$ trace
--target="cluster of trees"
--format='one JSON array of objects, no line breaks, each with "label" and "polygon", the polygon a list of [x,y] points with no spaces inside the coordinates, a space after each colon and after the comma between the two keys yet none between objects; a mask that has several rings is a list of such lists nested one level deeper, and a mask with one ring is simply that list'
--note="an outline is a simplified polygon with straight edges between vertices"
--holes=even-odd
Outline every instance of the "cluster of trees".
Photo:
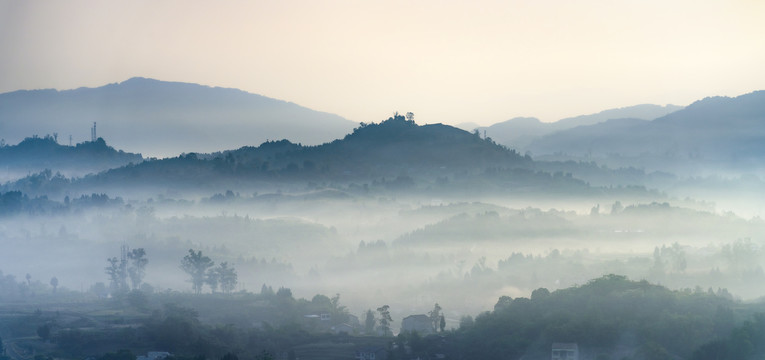
[{"label": "cluster of trees", "polygon": [[[115,329],[79,329],[66,324],[60,319],[43,316],[38,312],[18,319],[17,324],[2,324],[15,334],[32,333],[57,345],[67,356],[76,357],[106,342],[117,348],[134,348],[135,344],[168,350],[182,357],[219,358],[229,353],[252,359],[265,351],[290,358],[295,357],[295,349],[317,343],[340,342],[362,343],[370,338],[387,345],[388,359],[429,358],[441,353],[449,358],[469,359],[535,357],[548,357],[552,342],[578,343],[582,357],[602,359],[756,359],[765,354],[765,315],[750,317],[756,306],[736,303],[728,297],[702,291],[674,291],[642,281],[631,281],[622,276],[610,275],[590,281],[584,285],[551,292],[543,288],[533,291],[529,298],[500,297],[493,311],[461,318],[459,330],[445,331],[442,308],[437,302],[428,314],[434,330],[440,329],[439,336],[427,336],[413,332],[403,332],[392,338],[390,306],[384,305],[367,311],[364,323],[366,336],[337,338],[329,333],[329,328],[312,326],[303,314],[332,313],[332,324],[347,321],[347,309],[340,304],[340,294],[330,297],[317,295],[311,300],[295,299],[288,288],[273,289],[264,285],[260,294],[242,292],[226,297],[196,296],[168,293],[155,293],[153,303],[165,303],[163,307],[134,320],[127,320],[130,327]],[[736,317],[751,319],[736,326]],[[201,313],[207,321],[200,322]]]},{"label": "cluster of trees", "polygon": [[124,293],[131,290],[136,290],[140,289],[145,273],[145,269],[148,263],[146,256],[146,251],[142,248],[133,249],[129,251],[126,246],[123,246],[123,255],[120,260],[116,257],[108,258],[109,267],[104,268],[109,278],[110,286],[111,291],[117,293]]},{"label": "cluster of trees", "polygon": [[549,345],[555,342],[567,342],[578,343],[581,352],[585,352],[588,357],[608,359],[662,359],[687,358],[707,340],[724,337],[731,333],[735,323],[734,304],[729,298],[700,290],[674,291],[643,281],[631,281],[622,276],[608,275],[591,281],[584,285],[550,292],[543,288],[533,291],[530,298],[501,297],[492,311],[481,314],[475,318],[463,318],[459,331],[454,334],[452,351],[466,359],[478,359],[502,357],[549,356]]},{"label": "cluster of trees", "polygon": [[438,332],[439,328],[443,333],[446,325],[444,316],[441,312],[442,308],[438,303],[435,302],[434,309],[429,312],[428,315],[431,321],[433,328],[434,333]]},{"label": "cluster of trees", "polygon": [[737,327],[726,337],[708,342],[697,349],[692,355],[691,360],[737,360],[762,359],[765,355],[765,314],[760,313],[753,315],[753,319],[745,321],[741,326]]},{"label": "cluster of trees", "polygon": [[92,172],[102,171],[114,167],[122,166],[132,162],[138,163],[144,159],[140,154],[128,153],[116,150],[110,146],[100,137],[95,141],[89,141],[70,146],[61,145],[57,143],[57,133],[52,135],[47,135],[42,138],[36,135],[26,138],[17,145],[10,145],[0,146],[0,161],[12,170],[36,171],[53,168],[57,170],[74,170]]},{"label": "cluster of trees", "polygon": [[181,268],[189,275],[193,290],[197,294],[201,293],[205,284],[208,285],[213,293],[217,292],[219,288],[223,293],[228,294],[235,290],[238,281],[236,271],[234,267],[229,265],[228,262],[222,262],[216,267],[214,262],[207,256],[203,255],[201,250],[197,251],[189,248],[189,253],[181,260]]},{"label": "cluster of trees", "polygon": [[[28,194],[18,190],[11,190],[13,191],[0,192],[0,216],[6,216],[23,214],[36,215],[50,215],[65,214],[74,210],[78,210],[97,207],[110,206],[119,206],[124,205],[124,200],[119,197],[111,198],[107,195],[102,193],[101,194],[81,195],[80,197],[71,199],[66,195],[62,201],[51,200],[45,195],[31,197]],[[28,176],[26,180],[36,182]],[[63,178],[59,173],[56,176]],[[31,185],[33,188],[37,185]],[[43,174],[39,176],[47,176]],[[5,185],[6,188],[10,186]]]},{"label": "cluster of trees", "polygon": [[[27,300],[44,293],[50,293],[51,289],[45,284],[38,280],[33,281],[31,274],[27,273],[24,280],[20,281],[17,281],[15,276],[8,274],[4,274],[0,269],[0,302]],[[50,278],[47,284],[51,287],[54,294],[58,291],[59,281],[56,275]]]}]

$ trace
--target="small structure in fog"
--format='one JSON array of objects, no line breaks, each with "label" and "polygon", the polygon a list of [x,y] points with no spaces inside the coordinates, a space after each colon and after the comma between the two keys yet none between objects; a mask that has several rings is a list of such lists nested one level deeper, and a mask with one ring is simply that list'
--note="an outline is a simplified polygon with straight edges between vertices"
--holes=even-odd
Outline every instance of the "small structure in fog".
[{"label": "small structure in fog", "polygon": [[353,326],[346,323],[342,323],[331,327],[331,331],[335,334],[345,333],[348,334],[353,334],[355,330]]},{"label": "small structure in fog", "polygon": [[578,350],[578,345],[575,343],[552,343],[552,360],[578,360],[579,351]]},{"label": "small structure in fog", "polygon": [[416,332],[421,335],[429,335],[434,333],[433,324],[431,319],[427,315],[422,314],[418,315],[412,315],[405,317],[402,321],[401,332]]}]

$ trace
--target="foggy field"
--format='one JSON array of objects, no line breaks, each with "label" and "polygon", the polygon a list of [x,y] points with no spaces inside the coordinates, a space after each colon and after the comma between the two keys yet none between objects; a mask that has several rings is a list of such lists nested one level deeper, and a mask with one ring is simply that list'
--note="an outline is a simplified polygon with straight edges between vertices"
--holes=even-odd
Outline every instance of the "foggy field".
[{"label": "foggy field", "polygon": [[[27,273],[44,283],[54,275],[60,280],[60,287],[87,292],[96,282],[108,283],[106,258],[119,256],[121,245],[145,249],[149,261],[144,281],[156,290],[188,291],[192,290],[179,264],[189,249],[200,250],[217,263],[226,262],[236,267],[239,276],[237,290],[258,292],[262,285],[291,288],[296,296],[310,297],[317,293],[340,293],[353,314],[358,314],[377,303],[391,304],[395,319],[427,311],[435,301],[444,306],[450,326],[456,326],[461,315],[474,315],[492,306],[499,296],[522,297],[543,286],[551,291],[583,283],[611,272],[676,288],[726,289],[741,300],[754,300],[765,294],[765,275],[762,269],[765,258],[760,240],[765,233],[765,223],[758,218],[747,219],[731,215],[677,207],[668,203],[604,204],[592,211],[593,205],[574,201],[557,208],[512,208],[485,202],[423,204],[422,199],[402,197],[349,196],[334,200],[260,196],[233,198],[216,203],[201,199],[141,202],[92,208],[62,215],[18,215],[4,218],[0,223],[0,232],[9,251],[0,252],[2,271],[22,279]],[[563,206],[581,209],[591,207],[587,212],[567,210]]]}]

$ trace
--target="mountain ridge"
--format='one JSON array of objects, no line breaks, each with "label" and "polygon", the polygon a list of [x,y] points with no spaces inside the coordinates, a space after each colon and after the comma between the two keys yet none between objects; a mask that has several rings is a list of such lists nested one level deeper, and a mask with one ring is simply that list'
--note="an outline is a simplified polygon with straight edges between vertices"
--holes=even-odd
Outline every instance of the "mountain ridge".
[{"label": "mountain ridge", "polygon": [[614,119],[629,118],[648,120],[652,120],[679,110],[684,107],[669,104],[665,105],[642,104],[631,106],[604,110],[597,113],[566,118],[553,122],[543,122],[533,117],[518,117],[485,127],[477,127],[480,132],[486,131],[489,137],[506,146],[517,149],[523,150],[538,138],[560,131],[582,126],[592,125]]},{"label": "mountain ridge", "polygon": [[93,88],[85,87],[68,90],[43,89],[39,90],[20,90],[0,95],[0,131],[7,142],[16,142],[31,134],[59,133],[69,135],[80,129],[80,137],[96,121],[100,135],[119,148],[159,157],[172,156],[185,152],[209,152],[263,142],[270,139],[288,138],[300,143],[319,144],[343,137],[357,124],[334,114],[312,110],[288,101],[274,99],[237,89],[217,87],[181,82],[171,82],[139,77],[134,77],[124,81]]},{"label": "mountain ridge", "polygon": [[526,149],[538,156],[560,155],[564,158],[603,161],[620,161],[623,165],[636,166],[654,170],[672,170],[689,165],[700,167],[704,164],[739,171],[765,167],[765,91],[756,91],[735,97],[708,97],[695,102],[685,108],[651,121],[637,122],[622,119],[564,130],[535,139]]}]

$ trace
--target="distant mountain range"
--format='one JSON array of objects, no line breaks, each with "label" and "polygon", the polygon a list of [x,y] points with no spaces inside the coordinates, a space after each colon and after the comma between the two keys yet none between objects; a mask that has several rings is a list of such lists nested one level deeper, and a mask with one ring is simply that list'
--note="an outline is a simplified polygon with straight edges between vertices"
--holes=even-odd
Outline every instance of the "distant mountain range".
[{"label": "distant mountain range", "polygon": [[585,115],[562,119],[555,122],[541,122],[538,118],[528,117],[518,117],[486,127],[479,127],[471,123],[460,124],[459,127],[470,132],[475,129],[503,145],[520,150],[523,150],[535,140],[546,135],[580,126],[592,125],[614,119],[621,119],[626,118],[635,119],[652,120],[682,109],[682,106],[670,105],[662,106],[658,105],[645,104],[622,108],[606,110],[595,114]]},{"label": "distant mountain range", "polygon": [[[677,106],[640,105],[544,123],[534,118],[518,118],[479,129],[479,135],[442,124],[419,126],[401,116],[396,116],[378,124],[362,124],[354,129],[355,124],[338,116],[314,111],[294,104],[236,90],[139,78],[134,78],[118,84],[64,91],[48,90],[17,91],[0,95],[0,134],[7,143],[26,138],[17,145],[0,145],[0,181],[18,179],[15,175],[49,169],[71,175],[121,168],[98,176],[102,179],[129,171],[138,178],[150,172],[153,179],[161,172],[171,178],[188,170],[191,162],[199,161],[195,176],[210,170],[210,178],[219,170],[235,177],[254,174],[262,178],[315,178],[330,181],[341,179],[369,179],[419,173],[453,175],[458,172],[475,174],[488,168],[527,167],[556,172],[551,166],[527,166],[532,160],[521,155],[529,151],[536,160],[575,160],[594,161],[614,167],[632,166],[649,170],[694,174],[708,166],[722,167],[739,172],[765,167],[765,90],[733,98],[716,97],[700,100],[685,108]],[[114,150],[102,140],[81,142],[74,147],[59,145],[68,141],[67,131],[90,129],[94,121],[98,124],[98,133],[114,147],[154,155],[168,156],[168,161],[150,161],[138,164],[144,159],[141,155]],[[173,164],[184,167],[180,173],[174,173]],[[53,135],[27,137],[36,133]]]},{"label": "distant mountain range", "polygon": [[89,129],[97,122],[97,133],[115,147],[129,151],[140,152],[147,156],[174,156],[186,152],[210,152],[287,138],[294,142],[315,145],[341,138],[352,130],[357,124],[336,115],[316,111],[291,103],[233,89],[211,87],[188,83],[168,82],[142,78],[132,78],[126,81],[95,88],[82,88],[71,90],[25,90],[0,94],[0,133],[5,142],[11,144],[33,135],[59,134],[59,142],[68,143],[71,134],[75,144],[90,139]]},{"label": "distant mountain range", "polygon": [[606,163],[636,166],[671,171],[694,164],[699,168],[712,166],[732,170],[744,171],[765,167],[765,91],[758,91],[733,98],[725,97],[712,97],[697,101],[687,107],[651,121],[635,119],[616,119],[596,124],[566,129],[537,138],[523,149],[533,152],[535,158],[549,156],[560,158],[589,159]]}]

